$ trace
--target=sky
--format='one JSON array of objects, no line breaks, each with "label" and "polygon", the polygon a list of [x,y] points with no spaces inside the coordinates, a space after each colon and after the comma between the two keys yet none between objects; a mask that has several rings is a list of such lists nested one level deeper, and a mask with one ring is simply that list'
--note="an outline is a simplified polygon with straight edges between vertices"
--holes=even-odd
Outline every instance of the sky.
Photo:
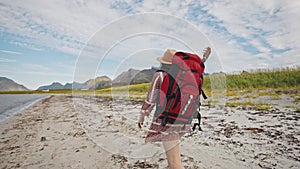
[{"label": "sky", "polygon": [[45,0],[41,1],[33,0],[0,0],[0,76],[7,77],[31,89],[36,89],[40,86],[58,82],[63,84],[74,81],[83,82],[91,78],[104,75],[114,78],[123,71],[130,69],[128,68],[143,69],[159,65],[155,57],[161,56],[167,48],[198,53],[201,57],[203,48],[208,46],[212,47],[212,53],[207,63],[206,69],[207,73],[221,72],[229,73],[261,69],[267,69],[299,66],[300,60],[300,11],[300,1],[296,0],[285,1],[279,0],[170,0],[163,1],[153,0],[132,0],[128,1],[98,0]]}]

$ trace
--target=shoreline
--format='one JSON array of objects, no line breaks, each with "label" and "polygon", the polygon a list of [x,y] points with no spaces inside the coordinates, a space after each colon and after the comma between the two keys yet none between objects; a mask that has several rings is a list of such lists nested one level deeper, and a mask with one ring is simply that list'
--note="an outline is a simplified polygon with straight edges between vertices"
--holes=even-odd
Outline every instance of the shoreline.
[{"label": "shoreline", "polygon": [[[2,122],[10,118],[16,114],[17,114],[28,108],[42,100],[48,98],[46,97],[50,97],[50,95],[45,95],[45,96],[40,98],[28,101],[25,103],[21,105],[16,106],[7,110],[6,110],[2,113],[0,115],[4,117],[2,118],[0,118],[0,122]],[[22,95],[27,95],[25,94],[21,94]],[[33,94],[36,95],[40,95],[38,94]],[[17,94],[17,95],[21,95],[19,94]]]},{"label": "shoreline", "polygon": [[[139,130],[136,126],[137,114],[140,107],[140,102],[108,99],[103,98],[77,97],[59,95],[54,95],[40,101],[1,123],[0,131],[1,135],[0,142],[0,168],[148,168],[167,168],[166,157],[159,144],[143,144],[144,139],[151,117],[146,119],[143,130]],[[299,114],[287,108],[282,108],[266,110],[249,110],[238,107],[218,107],[204,106],[201,111],[203,133],[198,131],[187,133],[181,140],[181,153],[183,164],[186,168],[300,168],[300,151]]]}]

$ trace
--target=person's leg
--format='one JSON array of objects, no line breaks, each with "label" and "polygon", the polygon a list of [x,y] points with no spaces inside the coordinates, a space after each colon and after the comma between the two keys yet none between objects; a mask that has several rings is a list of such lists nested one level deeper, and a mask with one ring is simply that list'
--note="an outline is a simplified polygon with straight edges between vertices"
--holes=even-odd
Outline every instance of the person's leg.
[{"label": "person's leg", "polygon": [[168,163],[169,169],[183,169],[183,167],[181,163],[180,150],[179,140],[175,140],[173,141],[169,141],[163,142],[163,145],[166,152]]}]

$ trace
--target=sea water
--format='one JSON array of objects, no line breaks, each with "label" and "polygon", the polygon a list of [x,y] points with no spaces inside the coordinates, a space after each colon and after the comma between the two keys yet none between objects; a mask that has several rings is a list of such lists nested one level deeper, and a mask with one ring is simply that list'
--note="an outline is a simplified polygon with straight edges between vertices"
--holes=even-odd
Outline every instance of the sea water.
[{"label": "sea water", "polygon": [[30,94],[0,94],[0,122],[5,120],[12,116],[13,115],[23,110],[33,104],[44,98],[48,97],[48,95]]}]

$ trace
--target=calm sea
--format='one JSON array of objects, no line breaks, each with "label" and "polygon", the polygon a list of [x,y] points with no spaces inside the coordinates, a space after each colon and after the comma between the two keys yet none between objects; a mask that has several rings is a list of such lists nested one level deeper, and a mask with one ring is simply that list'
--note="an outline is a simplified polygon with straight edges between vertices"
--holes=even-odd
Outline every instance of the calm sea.
[{"label": "calm sea", "polygon": [[48,95],[29,94],[0,94],[0,122],[5,120],[6,119],[19,112],[33,104],[44,98],[48,97]]}]

